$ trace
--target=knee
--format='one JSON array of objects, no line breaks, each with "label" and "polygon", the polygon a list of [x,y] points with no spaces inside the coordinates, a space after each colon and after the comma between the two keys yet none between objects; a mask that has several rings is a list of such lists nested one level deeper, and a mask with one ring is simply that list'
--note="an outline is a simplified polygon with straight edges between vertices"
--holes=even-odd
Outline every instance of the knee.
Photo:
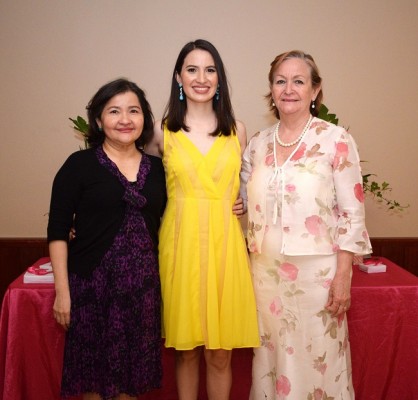
[{"label": "knee", "polygon": [[231,351],[227,350],[223,350],[222,349],[218,350],[208,350],[205,352],[205,356],[206,362],[208,366],[217,370],[222,371],[227,369],[230,367],[231,359]]},{"label": "knee", "polygon": [[198,349],[192,349],[194,350],[180,351],[176,351],[176,363],[179,364],[195,364],[199,363],[200,357],[200,350]]}]

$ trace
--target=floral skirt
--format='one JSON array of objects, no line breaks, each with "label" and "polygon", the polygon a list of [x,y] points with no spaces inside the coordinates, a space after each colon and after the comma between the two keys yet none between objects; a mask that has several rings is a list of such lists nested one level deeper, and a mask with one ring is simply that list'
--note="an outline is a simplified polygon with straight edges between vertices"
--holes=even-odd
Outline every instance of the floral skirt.
[{"label": "floral skirt", "polygon": [[261,347],[254,349],[252,386],[250,400],[262,400],[285,399],[290,400],[313,399],[354,399],[354,392],[351,377],[351,363],[347,324],[345,313],[341,318],[332,318],[325,307],[328,297],[329,287],[336,270],[336,255],[318,256],[279,256],[275,258],[251,253],[251,261],[258,316]]}]

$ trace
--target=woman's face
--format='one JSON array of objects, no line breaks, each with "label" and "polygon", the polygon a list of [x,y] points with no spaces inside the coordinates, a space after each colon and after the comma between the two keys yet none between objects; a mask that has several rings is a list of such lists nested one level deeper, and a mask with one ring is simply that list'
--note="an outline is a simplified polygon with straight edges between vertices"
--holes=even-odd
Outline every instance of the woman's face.
[{"label": "woman's face", "polygon": [[303,116],[309,113],[311,103],[316,97],[321,87],[313,88],[312,85],[310,68],[304,60],[296,58],[292,58],[283,62],[278,66],[273,75],[273,81],[271,85],[271,92],[273,100],[280,113],[280,117],[299,114]]},{"label": "woman's face", "polygon": [[204,103],[212,100],[216,92],[218,83],[218,75],[213,58],[209,52],[199,49],[195,49],[188,54],[185,59],[180,73],[177,77],[177,82],[183,85],[184,94],[188,102]]},{"label": "woman's face", "polygon": [[105,136],[105,142],[120,146],[132,145],[140,136],[142,132],[144,123],[144,116],[137,95],[133,92],[130,91],[116,95],[110,99],[103,109],[100,120],[97,120],[98,125],[103,129]]}]

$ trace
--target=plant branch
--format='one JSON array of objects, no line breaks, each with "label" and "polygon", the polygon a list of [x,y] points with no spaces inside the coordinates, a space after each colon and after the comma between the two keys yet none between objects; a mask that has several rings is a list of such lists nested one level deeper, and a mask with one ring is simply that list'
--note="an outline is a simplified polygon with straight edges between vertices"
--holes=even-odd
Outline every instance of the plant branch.
[{"label": "plant branch", "polygon": [[[369,180],[371,176],[377,176],[374,174],[363,174],[363,192],[367,195],[371,195],[373,199],[379,203],[384,203],[388,210],[399,211],[403,211],[404,209],[409,207],[409,205],[401,205],[398,201],[390,199],[387,196],[392,190],[389,183],[385,182],[379,183],[373,180]],[[338,119],[335,114],[330,113],[328,108],[323,104],[322,104],[319,110],[318,117],[328,122],[338,125]]]}]

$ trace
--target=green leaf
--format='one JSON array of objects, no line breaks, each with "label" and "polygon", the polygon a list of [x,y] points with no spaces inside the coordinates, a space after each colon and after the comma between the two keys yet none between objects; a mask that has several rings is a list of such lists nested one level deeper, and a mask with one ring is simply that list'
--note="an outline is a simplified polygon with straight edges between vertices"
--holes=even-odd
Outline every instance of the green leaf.
[{"label": "green leaf", "polygon": [[74,124],[73,128],[78,131],[85,135],[87,134],[89,127],[89,125],[83,117],[79,116],[78,115],[76,119],[70,118],[69,118],[73,123]]},{"label": "green leaf", "polygon": [[88,129],[89,131],[89,125],[86,120],[82,117],[78,115],[76,119],[70,118],[69,119],[73,124],[73,129],[77,131],[81,134],[82,139],[84,142],[84,148],[86,149],[89,147],[87,139]]},{"label": "green leaf", "polygon": [[336,114],[329,113],[329,109],[323,104],[319,107],[318,118],[322,119],[333,124],[338,125],[338,119],[336,116]]}]

